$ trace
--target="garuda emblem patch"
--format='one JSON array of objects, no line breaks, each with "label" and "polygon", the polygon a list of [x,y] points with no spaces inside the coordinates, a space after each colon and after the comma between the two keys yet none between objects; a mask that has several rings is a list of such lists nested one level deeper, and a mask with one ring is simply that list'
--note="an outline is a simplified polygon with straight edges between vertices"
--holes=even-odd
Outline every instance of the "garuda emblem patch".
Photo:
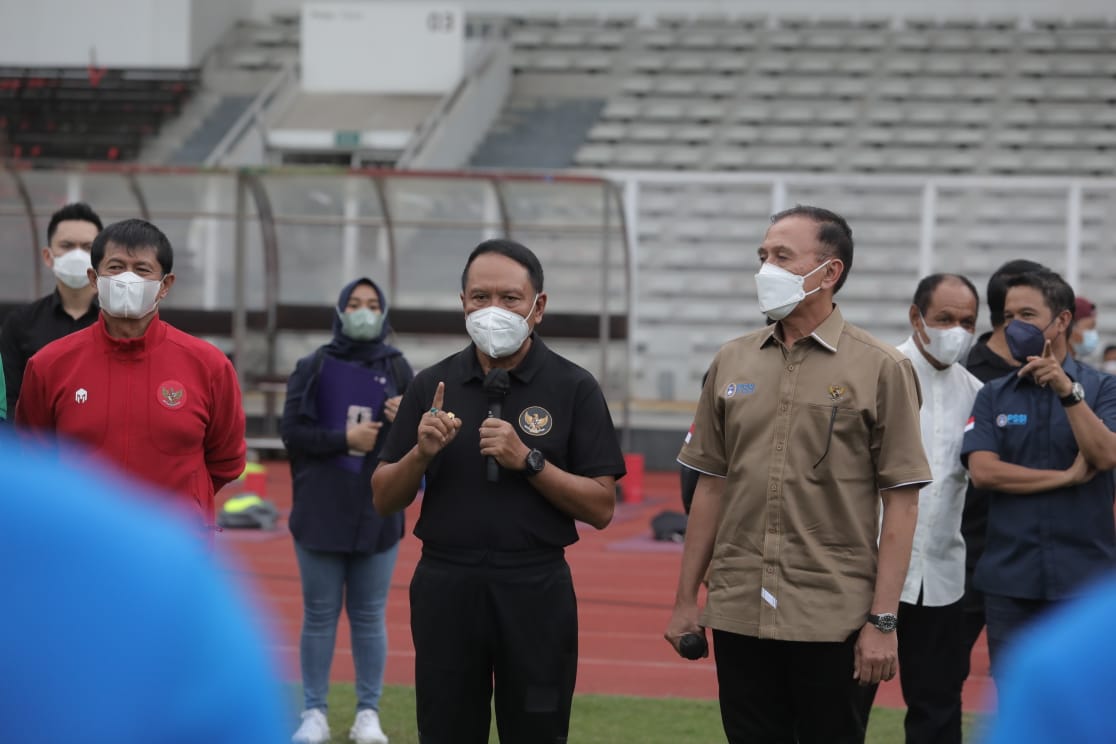
[{"label": "garuda emblem patch", "polygon": [[157,390],[157,397],[160,403],[165,407],[172,410],[180,408],[186,402],[186,392],[184,386],[181,382],[172,379],[160,383]]},{"label": "garuda emblem patch", "polygon": [[530,406],[521,412],[518,418],[518,422],[521,429],[530,436],[542,436],[548,433],[552,428],[553,424],[551,414],[545,409],[539,406]]}]

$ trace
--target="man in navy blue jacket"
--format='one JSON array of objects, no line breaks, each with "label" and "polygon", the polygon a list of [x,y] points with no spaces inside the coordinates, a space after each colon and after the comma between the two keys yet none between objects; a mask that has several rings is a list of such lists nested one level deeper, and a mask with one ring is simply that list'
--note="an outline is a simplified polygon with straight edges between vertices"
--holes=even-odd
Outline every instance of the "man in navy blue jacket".
[{"label": "man in navy blue jacket", "polygon": [[974,585],[985,593],[989,651],[994,675],[1004,646],[1020,628],[1052,605],[1076,594],[1084,582],[1111,567],[1116,559],[1116,531],[1113,520],[1114,468],[1116,464],[1116,379],[1077,362],[1068,353],[1068,334],[1073,321],[1074,293],[1059,275],[1045,270],[1021,275],[1010,281],[1004,309],[1006,339],[1012,354],[1021,364],[1019,371],[988,383],[977,396],[961,450],[974,486],[990,490],[987,544],[975,570]]}]

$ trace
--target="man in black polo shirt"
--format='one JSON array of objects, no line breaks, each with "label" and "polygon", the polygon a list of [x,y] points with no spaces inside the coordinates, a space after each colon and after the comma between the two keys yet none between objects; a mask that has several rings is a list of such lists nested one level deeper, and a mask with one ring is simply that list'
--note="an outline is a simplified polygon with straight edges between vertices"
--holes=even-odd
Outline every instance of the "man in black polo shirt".
[{"label": "man in black polo shirt", "polygon": [[90,252],[93,241],[102,229],[101,218],[85,203],[73,203],[63,207],[52,215],[47,232],[48,246],[41,251],[45,265],[52,270],[56,278],[56,288],[52,293],[30,304],[14,309],[5,317],[0,337],[0,356],[2,360],[9,410],[14,411],[22,383],[24,369],[29,358],[49,343],[93,324],[99,313],[95,285],[90,282],[86,271],[91,267]]},{"label": "man in black polo shirt", "polygon": [[[616,479],[625,474],[623,458],[601,388],[589,373],[548,349],[534,331],[546,308],[542,267],[533,252],[513,241],[491,240],[480,244],[470,255],[463,273],[461,298],[472,345],[419,373],[405,394],[372,479],[375,508],[384,515],[410,505],[424,475],[426,488],[415,533],[423,542],[423,553],[410,588],[412,633],[416,652],[416,698],[420,741],[424,744],[487,744],[493,691],[498,731],[502,741],[563,744],[567,739],[577,660],[577,605],[563,548],[577,540],[576,520],[603,529],[613,517]],[[506,371],[506,395],[496,392],[501,371]]]},{"label": "man in black polo shirt", "polygon": [[[986,298],[993,330],[982,335],[970,351],[966,363],[967,370],[981,382],[986,383],[1011,373],[1021,366],[1010,354],[1004,333],[1004,304],[1009,280],[1026,272],[1046,270],[1041,264],[1025,259],[1017,259],[1004,264],[990,277],[987,287]],[[966,545],[965,568],[965,593],[962,599],[963,617],[962,682],[969,676],[972,650],[985,626],[984,594],[972,585],[973,572],[984,549],[988,515],[988,491],[976,488],[970,480],[966,493],[961,525],[961,532]]]},{"label": "man in black polo shirt", "polygon": [[1073,290],[1054,272],[1042,271],[1020,275],[1009,281],[1004,310],[1005,337],[1013,358],[1022,365],[1018,371],[986,384],[976,398],[961,451],[975,486],[990,490],[987,541],[974,573],[974,585],[984,592],[989,649],[993,673],[997,675],[1002,651],[1022,626],[1054,604],[1074,595],[1086,581],[1111,568],[1116,560],[1116,532],[1113,521],[1114,468],[1116,464],[1116,379],[1075,361],[1068,353],[1068,335],[1075,306]]}]

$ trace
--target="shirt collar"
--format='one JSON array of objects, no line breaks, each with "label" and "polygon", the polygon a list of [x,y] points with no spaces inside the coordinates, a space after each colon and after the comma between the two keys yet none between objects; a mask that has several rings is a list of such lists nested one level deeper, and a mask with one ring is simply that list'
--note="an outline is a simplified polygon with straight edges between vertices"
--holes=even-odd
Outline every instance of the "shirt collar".
[{"label": "shirt collar", "polygon": [[[56,286],[49,296],[49,302],[52,312],[64,314],[69,317],[62,302],[60,291]],[[99,314],[99,304],[97,296],[95,295],[91,298],[90,307],[82,317],[92,314]]]},{"label": "shirt collar", "polygon": [[[515,378],[522,383],[529,383],[542,367],[545,359],[546,346],[536,332],[530,334],[531,345],[527,353],[517,366],[509,371],[509,375]],[[485,375],[477,356],[475,344],[471,343],[466,349],[459,353],[457,363],[457,372],[466,383],[475,380],[483,382]]]},{"label": "shirt collar", "polygon": [[161,321],[156,310],[156,314],[142,336],[133,339],[117,338],[110,335],[105,326],[103,314],[98,317],[95,327],[99,329],[97,334],[101,339],[108,352],[125,355],[138,356],[149,350],[156,348],[166,336],[166,324]]},{"label": "shirt collar", "polygon": [[[809,336],[820,346],[830,352],[836,352],[839,340],[844,328],[844,320],[838,306],[834,303],[832,311],[814,330]],[[761,343],[761,348],[776,339],[776,330],[780,324],[774,323],[768,326]]]},{"label": "shirt collar", "polygon": [[947,376],[952,370],[954,364],[949,365],[944,369],[939,369],[929,362],[917,344],[912,335],[898,347],[912,360],[912,363],[918,371],[932,376],[943,377]]}]

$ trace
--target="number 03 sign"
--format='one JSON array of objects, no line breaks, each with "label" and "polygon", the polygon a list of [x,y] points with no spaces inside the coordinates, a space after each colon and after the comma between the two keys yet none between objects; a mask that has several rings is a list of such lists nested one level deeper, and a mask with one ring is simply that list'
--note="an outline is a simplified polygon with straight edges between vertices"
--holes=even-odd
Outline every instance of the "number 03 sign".
[{"label": "number 03 sign", "polygon": [[432,2],[382,2],[366,3],[320,0],[304,3],[302,14],[302,72],[304,89],[310,92],[401,94],[441,94],[453,90],[464,72],[464,12],[460,4]]}]

